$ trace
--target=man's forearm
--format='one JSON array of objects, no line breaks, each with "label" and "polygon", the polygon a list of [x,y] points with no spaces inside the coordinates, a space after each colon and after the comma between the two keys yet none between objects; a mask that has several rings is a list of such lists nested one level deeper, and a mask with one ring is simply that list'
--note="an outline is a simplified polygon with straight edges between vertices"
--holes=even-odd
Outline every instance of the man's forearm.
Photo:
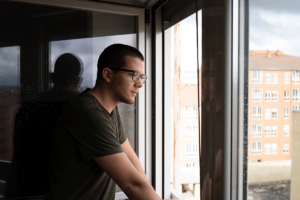
[{"label": "man's forearm", "polygon": [[129,158],[129,159],[138,172],[147,180],[148,180],[148,179],[144,171],[138,158],[134,152],[134,155],[131,155]]}]

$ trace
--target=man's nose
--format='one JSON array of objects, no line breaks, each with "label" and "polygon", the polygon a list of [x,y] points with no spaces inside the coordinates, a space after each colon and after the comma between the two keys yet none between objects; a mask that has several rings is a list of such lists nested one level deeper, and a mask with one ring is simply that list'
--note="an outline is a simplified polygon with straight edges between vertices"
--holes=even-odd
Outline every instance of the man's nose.
[{"label": "man's nose", "polygon": [[136,86],[139,88],[143,87],[143,83],[140,77],[136,82]]}]

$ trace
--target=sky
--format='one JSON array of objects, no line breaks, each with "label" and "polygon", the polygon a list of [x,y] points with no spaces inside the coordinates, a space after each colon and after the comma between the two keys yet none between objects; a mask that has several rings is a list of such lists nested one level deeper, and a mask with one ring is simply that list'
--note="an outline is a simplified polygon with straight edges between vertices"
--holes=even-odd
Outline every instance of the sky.
[{"label": "sky", "polygon": [[[250,0],[249,17],[249,50],[279,50],[284,52],[284,54],[300,57],[300,0]],[[81,39],[51,42],[51,53],[50,60],[52,67],[57,57],[63,53],[73,53],[80,57],[84,64],[83,82],[82,87],[88,86],[91,87],[95,81],[96,75],[96,60],[105,47],[116,42],[121,43],[128,44],[132,46],[136,46],[136,36],[132,34],[130,35],[112,36],[90,39]],[[182,78],[196,84],[197,72],[196,39],[196,15],[194,14],[181,21],[181,33],[182,61],[181,66]],[[18,86],[20,77],[19,72],[20,55],[18,47],[2,47],[0,50],[0,86],[7,85]],[[200,47],[202,39],[201,30],[201,11],[199,11],[199,36],[198,41]],[[201,65],[201,49],[199,48],[200,67]],[[170,53],[174,56],[174,51]],[[174,33],[172,37],[174,38]]]}]

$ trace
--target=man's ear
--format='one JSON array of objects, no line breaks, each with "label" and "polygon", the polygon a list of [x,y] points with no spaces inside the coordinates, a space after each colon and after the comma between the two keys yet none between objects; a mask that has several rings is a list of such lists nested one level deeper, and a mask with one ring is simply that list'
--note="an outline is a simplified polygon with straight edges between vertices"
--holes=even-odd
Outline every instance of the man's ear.
[{"label": "man's ear", "polygon": [[113,71],[110,69],[106,67],[102,70],[102,73],[103,79],[107,81],[107,82],[111,82],[113,74]]}]

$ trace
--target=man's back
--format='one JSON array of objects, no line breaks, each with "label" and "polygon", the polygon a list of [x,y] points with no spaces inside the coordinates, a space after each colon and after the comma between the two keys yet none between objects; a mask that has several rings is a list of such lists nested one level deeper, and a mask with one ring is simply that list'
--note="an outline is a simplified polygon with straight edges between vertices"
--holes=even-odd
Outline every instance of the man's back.
[{"label": "man's back", "polygon": [[99,166],[94,159],[100,157],[123,152],[121,145],[127,138],[123,130],[117,107],[110,114],[106,111],[95,97],[87,92],[83,92],[70,103],[65,110],[59,120],[56,126],[54,136],[54,143],[49,176],[49,184],[46,195],[46,199],[114,199],[116,184]]}]

